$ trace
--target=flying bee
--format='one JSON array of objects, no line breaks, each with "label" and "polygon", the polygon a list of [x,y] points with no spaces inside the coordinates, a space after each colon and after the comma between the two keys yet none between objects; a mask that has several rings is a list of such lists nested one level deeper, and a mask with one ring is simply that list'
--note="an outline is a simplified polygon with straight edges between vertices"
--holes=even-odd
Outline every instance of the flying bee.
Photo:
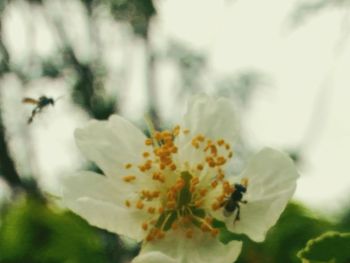
[{"label": "flying bee", "polygon": [[234,184],[234,187],[233,191],[228,199],[223,202],[222,205],[224,208],[224,215],[228,217],[229,216],[236,212],[234,219],[234,223],[240,220],[240,204],[245,204],[248,202],[245,200],[241,200],[243,199],[243,195],[246,193],[247,189],[247,185],[248,181],[244,178],[240,184],[237,184],[239,183]]},{"label": "flying bee", "polygon": [[31,115],[28,119],[28,124],[31,124],[34,119],[35,115],[39,113],[45,108],[50,105],[54,106],[55,102],[59,99],[62,97],[60,97],[55,100],[53,98],[45,97],[47,96],[42,96],[38,98],[40,99],[35,99],[27,97],[22,100],[23,103],[31,104],[36,105],[32,111]]}]

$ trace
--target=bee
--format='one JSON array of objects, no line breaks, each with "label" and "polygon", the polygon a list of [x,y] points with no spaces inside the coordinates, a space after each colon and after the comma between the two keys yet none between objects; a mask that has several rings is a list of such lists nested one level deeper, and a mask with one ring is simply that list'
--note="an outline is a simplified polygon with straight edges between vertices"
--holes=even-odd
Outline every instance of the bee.
[{"label": "bee", "polygon": [[238,183],[234,184],[234,187],[233,191],[228,199],[224,201],[222,205],[224,208],[224,215],[228,217],[234,213],[236,213],[234,218],[234,222],[233,223],[240,220],[240,204],[246,204],[247,202],[246,200],[242,200],[245,193],[246,193],[247,189],[247,180],[243,179],[241,183],[239,185]]},{"label": "bee", "polygon": [[27,97],[22,100],[23,103],[31,104],[36,105],[32,111],[31,115],[28,119],[28,124],[31,124],[33,121],[35,116],[39,113],[46,107],[50,105],[54,106],[55,103],[59,98],[55,100],[52,98],[44,96],[42,96],[38,98],[40,99],[35,99]]}]

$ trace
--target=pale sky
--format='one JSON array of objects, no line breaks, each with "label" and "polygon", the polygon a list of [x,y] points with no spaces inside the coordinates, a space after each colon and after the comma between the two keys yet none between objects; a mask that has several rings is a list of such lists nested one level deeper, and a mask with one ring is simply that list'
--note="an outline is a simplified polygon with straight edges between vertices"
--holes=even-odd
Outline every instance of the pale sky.
[{"label": "pale sky", "polygon": [[[350,51],[347,47],[347,41],[342,47],[339,41],[342,35],[341,26],[346,12],[339,10],[328,10],[312,17],[302,26],[291,30],[288,26],[288,19],[297,1],[267,0],[263,1],[181,0],[159,0],[157,6],[159,16],[152,27],[152,43],[161,49],[169,39],[179,39],[194,49],[207,52],[213,77],[248,69],[258,70],[270,77],[273,84],[257,91],[251,103],[248,112],[241,116],[244,137],[256,149],[266,146],[284,150],[302,146],[304,150],[304,162],[295,198],[317,209],[335,211],[349,200],[350,184],[350,168],[349,164],[350,148],[350,76],[348,72],[350,57]],[[35,147],[38,151],[39,168],[46,184],[50,190],[57,181],[55,177],[70,173],[71,166],[80,162],[80,157],[74,146],[72,134],[75,127],[82,126],[86,119],[83,113],[75,109],[70,119],[56,117],[54,125],[50,126],[50,116],[62,116],[71,110],[63,101],[61,107],[57,104],[55,115],[50,111],[41,124],[31,126],[32,136],[38,139],[38,143]],[[108,62],[128,61],[130,68],[128,85],[132,91],[131,106],[123,108],[122,113],[134,120],[141,118],[145,102],[142,98],[145,92],[141,75],[144,56],[141,43],[133,42],[133,38],[123,38],[124,32],[113,24],[106,24],[104,28],[109,36],[116,36],[106,48],[106,59],[111,56],[116,59]],[[18,61],[24,53],[26,37],[21,25],[20,17],[16,12],[8,14],[6,26],[9,41]],[[163,84],[161,94],[168,96],[174,76],[171,67],[164,65],[158,80]],[[42,53],[49,52],[51,43],[49,30],[38,30],[41,45],[37,41],[34,47]],[[172,112],[172,108],[165,101],[164,116]],[[65,153],[69,148],[73,155],[69,161]],[[56,134],[60,127],[70,127]],[[127,55],[122,55],[120,49],[127,50]],[[54,148],[54,156],[47,153]],[[83,50],[80,56],[89,56]],[[86,41],[87,37],[83,35],[80,39]],[[113,87],[113,76],[109,85]],[[57,81],[54,85],[65,85]],[[314,129],[309,128],[310,120]],[[47,149],[47,144],[51,144],[51,149]],[[17,33],[12,35],[14,27]],[[41,93],[38,88],[34,93]]]}]

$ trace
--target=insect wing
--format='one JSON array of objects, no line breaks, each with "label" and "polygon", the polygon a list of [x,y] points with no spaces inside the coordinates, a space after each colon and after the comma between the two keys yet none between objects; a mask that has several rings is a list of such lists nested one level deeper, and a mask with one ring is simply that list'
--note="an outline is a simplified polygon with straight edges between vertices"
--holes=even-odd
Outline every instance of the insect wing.
[{"label": "insect wing", "polygon": [[223,210],[223,214],[225,217],[229,217],[234,213],[225,209]]},{"label": "insect wing", "polygon": [[39,102],[39,101],[32,98],[25,97],[27,98],[23,98],[22,102],[25,103],[29,104],[33,104],[37,105]]}]

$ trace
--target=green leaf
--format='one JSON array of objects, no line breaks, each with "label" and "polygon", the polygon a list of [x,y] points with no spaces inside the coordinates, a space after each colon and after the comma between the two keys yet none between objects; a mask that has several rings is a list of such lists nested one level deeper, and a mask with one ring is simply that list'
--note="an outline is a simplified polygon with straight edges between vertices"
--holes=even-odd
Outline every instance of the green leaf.
[{"label": "green leaf", "polygon": [[5,263],[16,263],[20,262],[33,263],[58,263],[62,262],[77,263],[103,263],[108,261],[104,250],[102,237],[90,226],[80,218],[70,213],[64,213],[35,200],[23,198],[12,203],[5,214],[1,223],[0,230],[0,262]]},{"label": "green leaf", "polygon": [[314,263],[318,262],[337,263],[346,263],[350,262],[350,233],[342,233],[336,232],[330,231],[332,232],[327,232],[316,238],[308,241],[305,248],[298,253],[298,257],[302,259],[304,263],[305,262],[310,262]]}]

